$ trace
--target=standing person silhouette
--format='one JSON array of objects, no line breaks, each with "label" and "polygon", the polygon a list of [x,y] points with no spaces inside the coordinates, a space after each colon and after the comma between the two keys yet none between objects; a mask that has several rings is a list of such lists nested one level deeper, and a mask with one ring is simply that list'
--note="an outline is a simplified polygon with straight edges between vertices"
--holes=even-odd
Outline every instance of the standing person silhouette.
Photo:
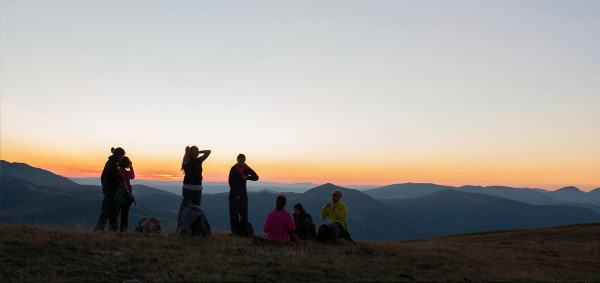
[{"label": "standing person silhouette", "polygon": [[248,197],[246,184],[247,180],[257,181],[259,177],[254,170],[253,170],[245,163],[246,159],[245,154],[239,154],[237,157],[237,162],[230,170],[228,181],[230,187],[229,198],[230,228],[233,235],[240,235],[249,231],[242,231],[248,224]]},{"label": "standing person silhouette", "polygon": [[108,161],[106,162],[101,176],[102,192],[104,196],[101,212],[95,228],[96,231],[103,231],[107,220],[109,221],[109,230],[113,231],[117,231],[118,227],[117,219],[119,211],[119,208],[115,200],[115,195],[119,186],[118,182],[120,178],[118,170],[118,163],[125,155],[125,150],[120,147],[116,148],[111,148],[112,155],[108,157]]},{"label": "standing person silhouette", "polygon": [[[185,150],[185,154],[183,158],[181,170],[183,170],[185,174],[182,192],[183,198],[183,202],[190,202],[199,206],[201,205],[202,189],[202,164],[208,157],[211,153],[211,150],[204,150],[200,151],[197,146],[188,146]],[[200,153],[204,154],[199,157]]]},{"label": "standing person silhouette", "polygon": [[[132,163],[129,158],[125,155],[118,163],[119,166],[118,171],[119,175],[120,175],[126,190],[133,199],[132,188],[130,181],[131,179],[135,179],[135,173],[133,168]],[[121,220],[120,225],[120,232],[126,232],[128,225],[128,215],[131,204],[131,202],[123,204],[118,204],[120,211]]]}]

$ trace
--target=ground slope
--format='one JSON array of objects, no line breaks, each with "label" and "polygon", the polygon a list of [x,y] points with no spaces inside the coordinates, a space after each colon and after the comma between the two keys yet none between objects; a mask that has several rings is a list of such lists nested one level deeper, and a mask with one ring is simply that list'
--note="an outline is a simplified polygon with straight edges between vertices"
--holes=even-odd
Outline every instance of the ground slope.
[{"label": "ground slope", "polygon": [[224,233],[217,233],[209,238],[154,234],[50,230],[29,226],[9,225],[1,226],[2,248],[0,282],[45,281],[113,281],[270,281],[286,282],[301,281],[553,281],[600,282],[600,222],[530,230],[512,230],[466,234],[421,240],[382,242],[359,241],[357,245],[345,244],[334,246],[305,241],[298,246],[268,246],[254,245],[250,239],[234,237]]}]

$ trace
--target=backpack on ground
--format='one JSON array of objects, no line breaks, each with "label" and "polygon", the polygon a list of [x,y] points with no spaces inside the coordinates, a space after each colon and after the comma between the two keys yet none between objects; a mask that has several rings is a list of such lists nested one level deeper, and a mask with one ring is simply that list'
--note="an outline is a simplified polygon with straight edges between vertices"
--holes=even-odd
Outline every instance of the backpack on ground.
[{"label": "backpack on ground", "polygon": [[150,218],[151,219],[144,218],[140,221],[136,229],[137,232],[161,232],[161,225],[159,221],[154,217]]},{"label": "backpack on ground", "polygon": [[179,211],[178,215],[177,228],[177,233],[180,235],[194,235],[211,236],[211,228],[210,224],[203,211],[201,207],[190,202],[182,202]]},{"label": "backpack on ground", "polygon": [[252,223],[247,222],[245,223],[240,223],[238,226],[238,230],[236,234],[239,236],[244,237],[251,238],[254,234],[254,230],[251,224]]},{"label": "backpack on ground", "polygon": [[328,225],[324,224],[319,227],[317,235],[317,241],[320,242],[335,242],[335,237],[333,229]]}]

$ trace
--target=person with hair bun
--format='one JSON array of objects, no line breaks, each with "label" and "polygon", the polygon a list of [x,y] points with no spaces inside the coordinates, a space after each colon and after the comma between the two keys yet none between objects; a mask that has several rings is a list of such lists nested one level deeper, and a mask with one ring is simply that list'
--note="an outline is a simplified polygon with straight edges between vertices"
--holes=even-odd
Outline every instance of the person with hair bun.
[{"label": "person with hair bun", "polygon": [[[211,153],[211,150],[204,150],[200,151],[197,146],[186,146],[185,153],[182,162],[181,169],[185,174],[182,191],[182,201],[178,212],[177,229],[178,234],[211,236],[211,227],[203,211],[200,207],[203,187],[202,184],[202,164],[208,157]],[[201,152],[203,156],[199,156]]]},{"label": "person with hair bun", "polygon": [[263,232],[268,233],[267,237],[271,242],[280,243],[286,243],[290,242],[290,237],[291,233],[295,231],[295,225],[290,213],[284,210],[287,200],[284,195],[278,195],[276,199],[276,208],[268,214],[266,221],[263,227]]},{"label": "person with hair bun", "polygon": [[120,178],[118,168],[118,163],[125,155],[125,150],[120,147],[116,148],[112,147],[111,150],[112,155],[108,157],[101,175],[102,192],[104,196],[102,204],[101,213],[97,221],[95,229],[97,231],[103,231],[108,218],[109,226],[109,230],[117,232],[118,226],[117,220],[119,212],[119,208],[115,200],[115,196],[116,192],[119,187],[119,180]]}]

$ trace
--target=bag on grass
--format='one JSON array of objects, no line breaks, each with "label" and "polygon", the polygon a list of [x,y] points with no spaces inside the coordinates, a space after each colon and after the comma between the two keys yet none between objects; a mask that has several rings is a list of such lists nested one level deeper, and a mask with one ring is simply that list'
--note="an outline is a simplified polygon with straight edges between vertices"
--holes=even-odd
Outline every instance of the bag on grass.
[{"label": "bag on grass", "polygon": [[317,235],[317,241],[320,242],[333,242],[335,241],[335,237],[333,229],[328,225],[324,224],[319,227]]},{"label": "bag on grass", "polygon": [[244,237],[251,238],[254,234],[254,230],[251,224],[252,223],[246,222],[244,223],[240,223],[238,227],[237,235]]},{"label": "bag on grass", "polygon": [[178,213],[177,232],[180,235],[192,235],[211,236],[211,228],[210,224],[203,211],[201,207],[190,202],[182,202]]},{"label": "bag on grass", "polygon": [[154,217],[150,218],[151,219],[144,218],[141,220],[136,228],[136,231],[141,232],[161,232],[161,225],[159,221]]}]

